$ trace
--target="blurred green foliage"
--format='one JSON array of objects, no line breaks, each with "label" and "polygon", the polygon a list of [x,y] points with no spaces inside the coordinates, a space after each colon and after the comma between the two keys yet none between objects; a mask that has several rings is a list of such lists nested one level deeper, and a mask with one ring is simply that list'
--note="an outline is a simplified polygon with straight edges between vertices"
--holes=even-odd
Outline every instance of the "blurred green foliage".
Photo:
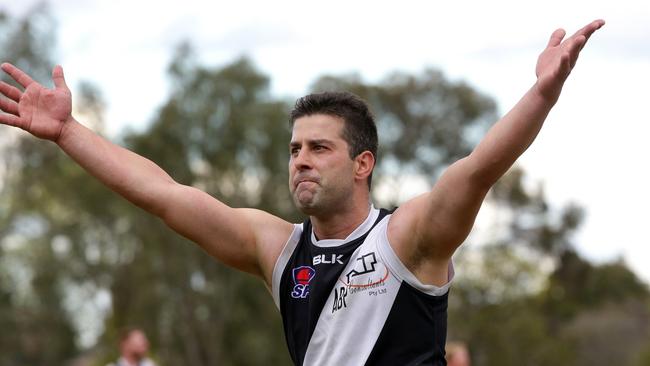
[{"label": "blurred green foliage", "polygon": [[[102,365],[117,356],[118,329],[130,325],[141,326],[151,339],[154,357],[164,365],[289,365],[280,319],[266,288],[252,277],[228,269],[161,224],[96,182],[53,145],[4,127],[2,131],[0,169],[0,365],[73,365],[75,356],[82,353],[91,365]],[[650,365],[648,289],[622,262],[592,264],[574,251],[572,237],[585,215],[579,207],[570,204],[560,209],[549,208],[542,189],[526,189],[525,173],[516,167],[495,186],[486,203],[500,219],[484,238],[472,238],[456,258],[458,275],[450,297],[449,338],[467,343],[475,365]],[[269,93],[269,79],[244,57],[220,68],[198,65],[189,44],[179,45],[168,70],[171,89],[168,100],[156,111],[144,132],[125,131],[118,142],[158,163],[179,182],[196,186],[235,207],[257,207],[295,222],[302,220],[292,205],[287,186],[288,112],[292,104]],[[365,97],[376,114],[380,133],[380,150],[373,195],[379,206],[394,206],[409,193],[405,188],[414,177],[423,177],[430,186],[448,164],[468,154],[497,116],[494,101],[464,83],[448,81],[439,71],[427,70],[417,74],[394,73],[372,84],[355,75],[319,77],[312,90],[348,90]],[[19,20],[0,13],[0,58],[17,64],[48,86],[55,41],[55,23],[46,10],[36,10]],[[101,134],[105,104],[99,88],[82,82],[75,95],[75,114]],[[83,347],[83,334],[89,330],[102,330],[95,346]],[[98,305],[102,296],[110,298],[107,313]]]}]

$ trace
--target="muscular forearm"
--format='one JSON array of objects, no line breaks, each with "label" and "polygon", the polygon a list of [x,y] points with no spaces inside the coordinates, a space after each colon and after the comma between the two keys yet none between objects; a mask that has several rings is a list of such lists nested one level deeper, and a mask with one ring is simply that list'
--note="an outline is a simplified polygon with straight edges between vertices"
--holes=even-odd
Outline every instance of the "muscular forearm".
[{"label": "muscular forearm", "polygon": [[538,134],[549,112],[557,100],[543,97],[538,91],[537,84],[532,87],[514,107],[491,128],[484,138],[471,154],[469,159],[475,167],[476,177],[480,182],[488,186],[492,185],[513,165],[516,160],[532,143]]},{"label": "muscular forearm", "polygon": [[157,165],[145,158],[108,141],[82,125],[71,117],[66,123],[56,143],[74,160],[87,171],[117,193],[138,206],[156,215],[161,214],[163,195],[158,192],[162,192],[164,187],[174,183],[173,179]]}]

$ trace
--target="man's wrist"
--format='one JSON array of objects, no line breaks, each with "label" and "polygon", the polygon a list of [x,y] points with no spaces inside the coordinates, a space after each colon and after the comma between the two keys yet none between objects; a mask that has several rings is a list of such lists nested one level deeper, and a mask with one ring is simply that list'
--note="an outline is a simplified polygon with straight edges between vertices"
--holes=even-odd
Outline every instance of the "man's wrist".
[{"label": "man's wrist", "polygon": [[530,91],[532,96],[536,99],[537,102],[549,105],[551,108],[558,101],[562,88],[562,84],[551,87],[547,85],[543,88],[542,86],[539,79],[538,79],[533,86]]},{"label": "man's wrist", "polygon": [[72,129],[79,124],[71,114],[63,123],[60,132],[58,136],[54,141],[54,142],[61,147],[63,147],[68,139],[70,138]]}]

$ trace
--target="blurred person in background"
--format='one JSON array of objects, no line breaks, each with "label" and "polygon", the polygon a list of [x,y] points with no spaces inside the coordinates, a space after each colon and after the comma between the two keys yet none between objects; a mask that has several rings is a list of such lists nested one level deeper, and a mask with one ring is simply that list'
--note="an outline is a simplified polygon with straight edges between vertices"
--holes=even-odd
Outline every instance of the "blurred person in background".
[{"label": "blurred person in background", "polygon": [[149,343],[144,331],[138,328],[125,328],[120,335],[120,342],[119,346],[120,350],[120,358],[114,363],[110,364],[106,366],[157,366],[152,360],[147,357],[149,350]]},{"label": "blurred person in background", "polygon": [[466,345],[461,342],[450,342],[445,346],[446,354],[447,366],[470,366],[471,362],[470,355]]}]

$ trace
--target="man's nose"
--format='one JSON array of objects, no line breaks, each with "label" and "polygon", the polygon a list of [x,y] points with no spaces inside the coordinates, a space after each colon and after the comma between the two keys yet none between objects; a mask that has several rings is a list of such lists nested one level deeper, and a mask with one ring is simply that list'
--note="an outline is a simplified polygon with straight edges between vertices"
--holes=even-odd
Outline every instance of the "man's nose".
[{"label": "man's nose", "polygon": [[311,157],[309,153],[306,149],[300,149],[297,154],[293,157],[293,162],[292,162],[294,166],[297,170],[302,170],[309,169],[313,166],[312,165]]}]

